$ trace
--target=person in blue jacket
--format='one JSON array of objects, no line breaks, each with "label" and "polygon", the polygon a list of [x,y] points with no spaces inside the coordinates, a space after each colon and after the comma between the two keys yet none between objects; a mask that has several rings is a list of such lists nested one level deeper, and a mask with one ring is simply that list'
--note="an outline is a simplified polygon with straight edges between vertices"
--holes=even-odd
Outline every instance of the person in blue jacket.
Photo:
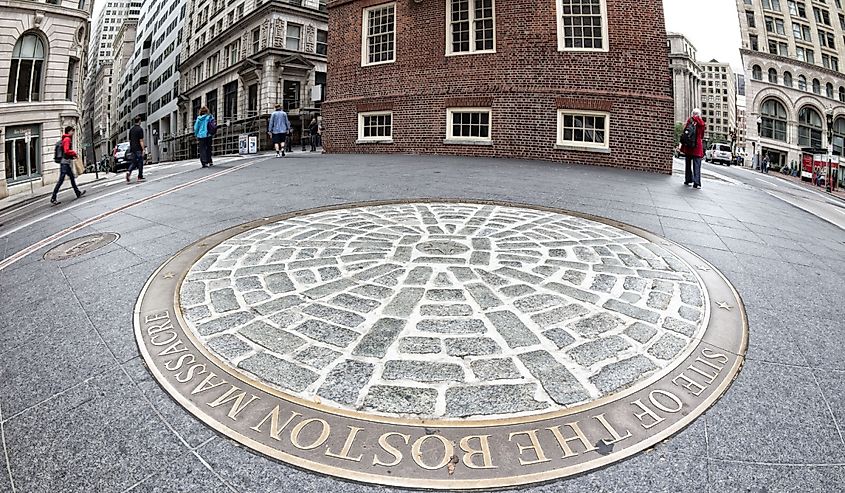
[{"label": "person in blue jacket", "polygon": [[291,128],[290,122],[287,114],[282,109],[281,105],[276,104],[275,110],[271,115],[268,124],[268,134],[270,135],[276,151],[276,157],[285,157],[286,140]]},{"label": "person in blue jacket", "polygon": [[212,151],[211,147],[214,131],[216,124],[214,117],[209,112],[208,108],[204,106],[200,109],[200,114],[197,118],[194,124],[194,132],[199,144],[199,155],[202,167],[205,168],[213,165],[212,158]]}]

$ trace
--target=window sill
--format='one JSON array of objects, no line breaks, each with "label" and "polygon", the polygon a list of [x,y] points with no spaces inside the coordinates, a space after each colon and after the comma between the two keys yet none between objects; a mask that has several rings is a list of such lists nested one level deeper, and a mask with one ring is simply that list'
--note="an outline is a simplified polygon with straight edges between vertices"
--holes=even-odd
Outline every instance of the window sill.
[{"label": "window sill", "polygon": [[445,57],[452,57],[463,56],[476,55],[493,54],[497,53],[496,49],[492,49],[488,50],[467,51],[463,52],[449,52],[445,53]]},{"label": "window sill", "polygon": [[444,139],[442,144],[451,145],[458,145],[481,146],[493,146],[493,140],[473,139]]},{"label": "window sill", "polygon": [[391,139],[359,139],[354,142],[358,145],[365,144],[392,144],[395,142]]},{"label": "window sill", "polygon": [[610,154],[611,152],[610,148],[596,147],[586,146],[582,146],[571,144],[555,144],[553,149],[562,150],[579,151],[586,152],[590,152],[602,154]]}]

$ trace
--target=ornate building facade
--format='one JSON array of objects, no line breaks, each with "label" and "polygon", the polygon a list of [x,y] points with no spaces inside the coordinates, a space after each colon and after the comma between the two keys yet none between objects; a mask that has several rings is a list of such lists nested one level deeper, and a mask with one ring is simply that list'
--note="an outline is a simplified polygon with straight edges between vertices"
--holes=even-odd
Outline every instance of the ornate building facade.
[{"label": "ornate building facade", "polygon": [[179,149],[175,158],[195,157],[192,125],[202,106],[207,106],[219,123],[228,125],[215,138],[215,153],[238,152],[238,134],[245,133],[258,134],[261,147],[266,147],[266,119],[276,104],[282,104],[289,115],[294,128],[293,139],[298,142],[311,119],[317,115],[321,102],[312,88],[326,85],[327,19],[325,5],[317,0],[305,0],[294,2],[250,0],[237,4],[216,0],[188,0],[187,14],[183,30],[180,72],[179,113],[178,134],[174,143]]},{"label": "ornate building facade", "polygon": [[[3,14],[0,24],[0,112],[0,159],[5,165],[0,176],[0,197],[18,193],[29,193],[33,187],[54,183],[58,179],[59,167],[53,160],[54,144],[60,139],[65,126],[80,127],[83,71],[88,35],[88,20],[91,5],[82,0],[27,1],[17,0],[0,0],[0,10]],[[75,144],[78,148],[81,140],[78,135]]]},{"label": "ornate building facade", "polygon": [[701,87],[702,69],[697,60],[697,50],[687,38],[681,34],[675,33],[670,33],[667,35],[669,51],[670,71],[672,75],[672,86],[674,101],[674,122],[684,124],[691,114],[693,109],[701,107]]},{"label": "ornate building facade", "polygon": [[768,155],[773,166],[796,164],[801,162],[802,149],[824,150],[831,146],[834,154],[842,154],[845,135],[845,11],[840,1],[759,0],[737,0],[742,37],[741,53],[746,74],[746,151],[752,156]]},{"label": "ornate building facade", "polygon": [[335,0],[329,4],[329,87],[323,111],[325,149],[332,152],[425,153],[537,159],[628,168],[671,173],[673,103],[662,4],[659,0],[558,0],[554,1],[464,0],[431,1]]}]

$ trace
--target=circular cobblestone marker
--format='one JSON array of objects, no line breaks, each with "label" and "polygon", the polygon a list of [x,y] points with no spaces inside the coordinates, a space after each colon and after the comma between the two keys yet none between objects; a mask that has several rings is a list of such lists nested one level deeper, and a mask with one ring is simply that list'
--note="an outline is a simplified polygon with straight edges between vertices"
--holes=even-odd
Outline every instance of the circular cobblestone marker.
[{"label": "circular cobblestone marker", "polygon": [[655,444],[688,424],[722,394],[741,366],[746,344],[746,324],[740,299],[724,277],[687,250],[638,229],[607,220],[548,208],[494,203],[419,201],[338,206],[268,218],[224,231],[186,249],[162,266],[145,287],[135,313],[138,342],[153,373],[166,389],[200,419],[251,448],[295,465],[347,478],[392,485],[460,489],[526,484],[582,472],[623,458]]},{"label": "circular cobblestone marker", "polygon": [[111,232],[104,232],[75,238],[65,242],[51,249],[44,254],[44,259],[56,261],[72,258],[83,255],[104,247],[118,239],[119,234]]}]

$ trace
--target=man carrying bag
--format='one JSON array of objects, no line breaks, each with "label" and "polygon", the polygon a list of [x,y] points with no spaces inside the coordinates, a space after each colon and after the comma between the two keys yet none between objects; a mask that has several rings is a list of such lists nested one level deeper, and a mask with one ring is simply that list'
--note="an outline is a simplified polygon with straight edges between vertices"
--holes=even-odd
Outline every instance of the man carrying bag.
[{"label": "man carrying bag", "polygon": [[72,138],[75,131],[73,126],[68,126],[64,128],[64,133],[61,140],[56,144],[54,152],[54,161],[60,164],[60,176],[54,188],[50,202],[54,205],[61,204],[57,199],[58,193],[63,183],[66,176],[68,176],[77,198],[81,197],[87,192],[84,190],[80,191],[76,184],[73,166],[74,166],[74,160],[78,160],[78,155],[72,148]]}]

